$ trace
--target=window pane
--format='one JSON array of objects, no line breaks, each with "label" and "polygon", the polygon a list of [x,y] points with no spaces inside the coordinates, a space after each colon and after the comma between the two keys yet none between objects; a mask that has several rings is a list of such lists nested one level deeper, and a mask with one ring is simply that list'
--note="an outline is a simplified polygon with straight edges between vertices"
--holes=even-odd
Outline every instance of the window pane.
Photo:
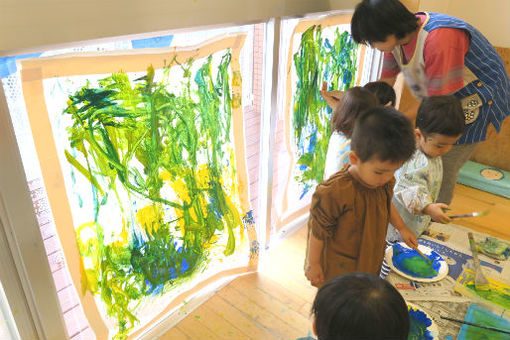
[{"label": "window pane", "polygon": [[279,89],[280,106],[282,114],[277,121],[276,135],[274,177],[274,192],[272,220],[273,232],[277,232],[286,225],[303,218],[308,211],[310,201],[316,185],[322,181],[328,144],[331,133],[330,122],[332,111],[321,97],[319,91],[325,81],[329,90],[345,90],[360,83],[363,71],[370,65],[364,67],[365,48],[354,43],[350,34],[350,14],[336,13],[302,19],[289,19],[282,22],[282,41],[280,57],[280,79],[284,79]]},{"label": "window pane", "polygon": [[122,41],[111,44],[47,52],[19,62],[17,71],[2,75],[9,107],[28,180],[31,186],[40,221],[64,315],[70,336],[122,337],[143,332],[147,327],[176,310],[183,301],[207,285],[227,276],[256,268],[258,251],[253,208],[257,203],[249,192],[250,185],[255,179],[248,175],[245,129],[245,110],[252,106],[253,42],[254,25],[162,37],[150,40]]}]

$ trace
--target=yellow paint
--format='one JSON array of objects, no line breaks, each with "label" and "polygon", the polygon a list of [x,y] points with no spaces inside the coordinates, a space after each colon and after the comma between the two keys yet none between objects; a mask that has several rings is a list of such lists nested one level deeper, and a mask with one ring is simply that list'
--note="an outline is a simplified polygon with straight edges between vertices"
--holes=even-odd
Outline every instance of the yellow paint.
[{"label": "yellow paint", "polygon": [[140,226],[142,226],[147,233],[150,234],[157,231],[159,227],[160,223],[160,214],[159,209],[153,205],[149,205],[139,210],[136,214],[136,219]]}]

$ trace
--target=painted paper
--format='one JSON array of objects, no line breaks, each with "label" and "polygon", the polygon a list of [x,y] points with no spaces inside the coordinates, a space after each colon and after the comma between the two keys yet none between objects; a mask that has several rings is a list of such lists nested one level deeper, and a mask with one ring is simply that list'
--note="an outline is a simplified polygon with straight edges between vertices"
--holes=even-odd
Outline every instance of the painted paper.
[{"label": "painted paper", "polygon": [[474,298],[497,308],[502,308],[505,310],[510,310],[510,286],[508,283],[495,280],[489,277],[486,277],[489,282],[489,289],[483,290],[477,289],[475,283],[475,278],[476,274],[473,270],[466,268],[457,279],[455,290],[460,293],[471,298]]},{"label": "painted paper", "polygon": [[97,337],[123,339],[129,336],[135,337],[145,328],[183,302],[184,298],[217,279],[255,268],[258,248],[249,200],[246,168],[239,56],[244,40],[243,34],[186,50],[168,49],[143,53],[138,51],[106,56],[78,55],[22,62],[24,98],[43,98],[26,103],[47,192],[58,232],[75,286],[81,288],[83,309]]},{"label": "painted paper", "polygon": [[323,82],[327,83],[330,90],[345,90],[359,83],[364,47],[357,45],[350,36],[350,15],[337,15],[315,20],[302,21],[294,28],[290,40],[287,64],[287,76],[284,113],[285,145],[285,153],[279,153],[277,166],[279,178],[278,184],[286,187],[280,190],[279,224],[284,224],[306,211],[316,185],[323,180],[325,161],[331,129],[330,122],[332,111],[321,97],[320,92]]}]

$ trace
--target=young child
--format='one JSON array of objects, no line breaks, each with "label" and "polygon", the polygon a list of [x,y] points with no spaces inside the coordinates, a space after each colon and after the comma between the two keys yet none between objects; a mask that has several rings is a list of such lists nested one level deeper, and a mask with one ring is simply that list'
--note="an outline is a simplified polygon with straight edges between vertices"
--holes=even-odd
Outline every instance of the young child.
[{"label": "young child", "polygon": [[396,95],[395,91],[392,86],[387,83],[383,81],[375,81],[367,83],[362,87],[367,89],[376,95],[380,105],[389,106],[395,107],[396,101]]},{"label": "young child", "polygon": [[319,289],[313,302],[312,311],[314,315],[313,329],[319,340],[336,339],[346,339],[369,340],[380,339],[407,340],[410,327],[409,315],[406,302],[397,290],[388,282],[370,274],[362,273],[352,273],[335,277]]},{"label": "young child", "polygon": [[328,178],[333,174],[343,168],[348,161],[348,155],[350,151],[351,136],[354,123],[356,118],[363,112],[378,105],[377,98],[369,91],[361,87],[352,87],[344,93],[334,111],[331,122],[332,133],[329,140],[324,173],[324,179]]},{"label": "young child", "polygon": [[412,248],[416,248],[417,244],[416,235],[406,227],[392,203],[394,181],[394,172],[411,157],[415,150],[415,139],[411,122],[398,111],[392,107],[379,106],[364,113],[356,120],[351,139],[351,151],[349,155],[350,165],[336,173],[327,180],[318,185],[312,199],[308,224],[308,236],[307,255],[305,263],[305,275],[312,285],[319,287],[325,282],[338,275],[353,272],[379,273],[384,253],[387,225],[390,221],[399,231],[404,241]]},{"label": "young child", "polygon": [[[417,149],[412,158],[405,163],[395,174],[396,180],[394,191],[393,203],[405,223],[414,233],[418,237],[426,230],[432,220],[447,224],[450,220],[444,212],[448,205],[441,203],[436,203],[441,187],[443,173],[442,160],[441,156],[448,152],[462,135],[465,129],[464,116],[460,100],[453,95],[428,97],[421,102],[418,110],[415,129]],[[388,227],[387,239],[388,245],[402,240],[398,232],[390,223]],[[389,269],[388,264],[384,263],[381,272],[381,277],[387,276]]]},{"label": "young child", "polygon": [[[418,110],[415,129],[417,149],[411,159],[406,162],[396,173],[396,182],[393,201],[394,205],[408,227],[419,237],[430,224],[431,219],[438,222],[446,223],[450,221],[444,211],[449,206],[443,203],[436,203],[442,182],[442,163],[441,156],[449,151],[461,136],[465,128],[464,116],[460,100],[451,94],[447,96],[440,96],[428,97],[423,100]],[[388,241],[400,241],[400,236],[390,224],[387,237]]]}]

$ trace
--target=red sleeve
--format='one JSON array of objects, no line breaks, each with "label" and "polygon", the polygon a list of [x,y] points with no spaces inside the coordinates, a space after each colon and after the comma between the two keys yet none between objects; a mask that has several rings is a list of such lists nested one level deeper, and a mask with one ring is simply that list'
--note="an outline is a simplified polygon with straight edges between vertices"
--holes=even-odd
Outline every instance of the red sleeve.
[{"label": "red sleeve", "polygon": [[429,80],[427,90],[429,96],[450,94],[456,92],[464,86],[463,76],[464,60],[465,55],[468,51],[470,42],[468,33],[463,30],[454,28],[439,28],[430,32],[426,39],[424,47],[424,58],[426,74]]},{"label": "red sleeve", "polygon": [[400,69],[392,53],[384,53],[383,61],[383,65],[380,78],[392,78],[397,76],[400,71]]}]

